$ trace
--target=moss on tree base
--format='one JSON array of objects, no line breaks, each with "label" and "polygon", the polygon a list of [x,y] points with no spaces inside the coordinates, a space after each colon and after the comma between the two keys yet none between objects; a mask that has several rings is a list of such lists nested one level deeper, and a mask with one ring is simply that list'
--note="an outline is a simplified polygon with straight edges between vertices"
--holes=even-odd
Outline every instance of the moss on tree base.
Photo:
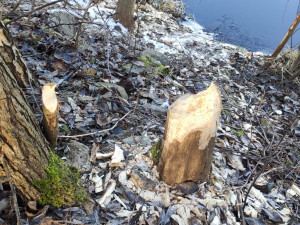
[{"label": "moss on tree base", "polygon": [[39,189],[41,193],[41,198],[39,202],[44,205],[49,204],[56,207],[61,207],[70,205],[74,204],[78,204],[87,202],[88,196],[84,188],[79,185],[79,181],[80,175],[77,168],[70,166],[66,165],[62,159],[58,156],[52,152],[50,152],[50,158],[48,166],[45,169],[47,174],[45,178],[41,180],[34,183]]}]

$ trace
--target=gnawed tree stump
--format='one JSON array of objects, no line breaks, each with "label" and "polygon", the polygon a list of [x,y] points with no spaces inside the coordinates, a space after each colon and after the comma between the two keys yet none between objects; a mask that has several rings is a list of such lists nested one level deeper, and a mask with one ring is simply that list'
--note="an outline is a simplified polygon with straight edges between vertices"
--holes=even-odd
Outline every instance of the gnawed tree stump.
[{"label": "gnawed tree stump", "polygon": [[168,184],[173,186],[185,181],[196,180],[205,181],[210,173],[211,163],[216,132],[218,127],[220,114],[222,109],[221,96],[219,91],[216,85],[212,84],[207,90],[194,95],[184,95],[174,102],[169,108],[165,128],[163,148],[158,167],[161,179]]},{"label": "gnawed tree stump", "polygon": [[55,148],[57,144],[58,130],[59,104],[55,91],[56,84],[48,83],[43,86],[42,91],[42,100],[43,118],[43,122],[44,134],[50,145],[51,149]]}]

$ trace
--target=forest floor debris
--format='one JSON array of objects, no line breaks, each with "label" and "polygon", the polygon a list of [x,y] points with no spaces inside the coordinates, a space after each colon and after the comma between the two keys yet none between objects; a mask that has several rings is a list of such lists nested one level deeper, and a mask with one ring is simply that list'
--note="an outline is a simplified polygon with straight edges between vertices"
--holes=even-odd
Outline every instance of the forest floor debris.
[{"label": "forest floor debris", "polygon": [[[300,220],[299,205],[300,193],[300,124],[299,120],[300,100],[299,81],[286,82],[279,76],[264,70],[262,66],[267,56],[260,53],[250,53],[240,47],[216,41],[213,34],[204,33],[201,27],[192,21],[180,21],[169,14],[158,11],[148,4],[140,6],[137,15],[137,28],[134,34],[129,34],[124,27],[112,19],[115,6],[115,0],[104,0],[88,9],[90,19],[86,21],[79,36],[79,48],[75,48],[74,36],[78,26],[76,20],[81,18],[82,11],[75,9],[87,7],[88,1],[74,3],[72,10],[65,10],[63,4],[39,11],[10,24],[9,28],[30,69],[38,78],[41,85],[50,82],[59,83],[57,90],[60,102],[60,138],[57,150],[61,156],[73,149],[67,147],[74,139],[91,152],[90,160],[93,166],[86,166],[86,157],[75,160],[81,170],[82,180],[91,197],[91,201],[87,205],[62,209],[50,208],[33,215],[30,220],[43,221],[46,225],[50,221],[70,222],[80,224],[247,224],[297,224]],[[210,181],[206,183],[192,182],[172,188],[160,181],[156,168],[148,152],[163,135],[167,109],[183,93],[197,93],[207,88],[212,81],[219,87],[223,98],[223,109],[220,126],[217,136]],[[25,91],[38,119],[41,118],[39,89],[30,88]],[[4,212],[10,211],[5,207],[0,215],[4,221],[12,218]],[[68,28],[58,24],[61,20],[63,15],[63,23],[71,23]],[[22,213],[22,218],[25,222],[29,216]],[[23,11],[29,2],[24,1],[22,5]]]}]

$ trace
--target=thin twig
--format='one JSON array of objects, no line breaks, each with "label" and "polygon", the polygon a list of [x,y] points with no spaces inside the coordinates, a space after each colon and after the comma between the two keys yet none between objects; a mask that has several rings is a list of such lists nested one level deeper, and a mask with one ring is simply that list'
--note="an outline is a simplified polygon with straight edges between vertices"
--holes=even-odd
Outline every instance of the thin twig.
[{"label": "thin twig", "polygon": [[246,193],[243,206],[242,209],[244,211],[246,205],[247,199],[249,195],[251,189],[255,183],[256,181],[262,173],[266,167],[267,165],[267,163],[265,163],[262,168],[256,175],[250,185]]},{"label": "thin twig", "polygon": [[[250,120],[251,125],[250,134],[249,143],[247,147],[248,147],[248,150],[246,154],[247,164],[250,167],[249,158],[249,152],[250,144],[252,143],[254,147],[256,145],[254,144],[252,138],[253,140],[253,125],[252,116],[251,118],[251,122]],[[265,95],[265,91],[261,99],[256,112],[254,117],[258,118],[257,117],[258,113],[262,104],[263,104]],[[252,174],[248,177],[249,178],[250,178]],[[267,137],[266,140],[268,140]],[[267,143],[269,144],[268,141]],[[252,168],[248,168],[250,169]],[[253,174],[253,171],[252,172]]]},{"label": "thin twig", "polygon": [[22,0],[19,0],[18,2],[14,7],[9,13],[5,15],[3,19],[6,19],[7,18],[14,13],[19,6],[21,4]]},{"label": "thin twig", "polygon": [[274,152],[272,156],[271,154],[271,158],[272,158],[278,155],[278,154],[279,153],[275,154],[280,145],[289,131],[291,131],[291,128],[298,117],[300,115],[296,115],[294,119],[290,122],[289,126],[285,131],[279,142],[272,151],[273,152]]},{"label": "thin twig", "polygon": [[61,2],[65,0],[57,0],[52,2],[51,2],[36,8],[32,10],[31,11],[24,14],[11,20],[6,23],[6,24],[10,24],[17,21],[22,18],[30,15],[34,12],[38,11],[42,9],[55,4]]},{"label": "thin twig", "polygon": [[[99,5],[97,5],[97,10],[103,22],[106,26],[107,29],[109,33],[111,38],[113,38],[113,35],[110,29],[107,21],[109,20],[105,20],[103,15],[105,14],[103,13],[102,13],[100,9],[99,10]],[[100,22],[99,25],[99,26],[102,26],[104,26],[102,24],[100,25]],[[97,25],[98,25],[97,23],[93,23]]]},{"label": "thin twig", "polygon": [[4,7],[5,0],[2,0],[1,10],[0,15],[0,20],[2,20],[2,18]]},{"label": "thin twig", "polygon": [[17,198],[15,185],[14,185],[13,181],[12,176],[8,168],[6,160],[4,158],[3,145],[1,148],[1,154],[0,159],[1,157],[1,162],[2,164],[7,177],[8,178],[12,193],[13,197],[13,203],[16,215],[17,225],[20,225],[20,213],[19,211]]},{"label": "thin twig", "polygon": [[237,191],[237,202],[238,200],[237,206],[240,213],[241,221],[242,221],[242,225],[246,225],[246,222],[245,221],[243,208],[241,207],[242,205],[241,191],[239,188]]},{"label": "thin twig", "polygon": [[[133,58],[137,57],[136,56],[136,49],[138,38],[139,31],[140,27],[141,19],[140,21],[138,12],[141,4],[140,1],[137,5],[136,9],[137,21],[137,27],[135,37],[135,39],[133,53]],[[129,71],[129,75],[130,75],[133,67],[133,62],[132,60],[131,66]]]},{"label": "thin twig", "polygon": [[135,113],[138,103],[139,105],[139,100],[140,94],[144,87],[144,85],[139,92],[138,92],[136,100],[136,103],[133,110],[133,115]]},{"label": "thin twig", "polygon": [[[110,69],[110,61],[111,49],[111,45],[108,39],[106,40],[108,40],[107,45],[107,55],[106,53],[107,59],[106,57],[107,70],[109,74],[109,76],[112,78],[113,77]],[[124,102],[128,105],[130,105],[128,101],[119,95],[117,91],[116,92],[117,97],[121,100],[121,103]],[[110,88],[106,87],[100,83],[100,85],[104,87],[112,92],[113,92]],[[112,83],[113,86],[115,90],[117,90],[114,83]]]},{"label": "thin twig", "polygon": [[103,130],[90,133],[77,135],[69,136],[57,136],[60,138],[76,138],[80,137],[89,136],[97,134],[106,132],[112,130],[117,126],[119,122],[126,118],[132,111],[131,109],[129,112],[128,112],[120,119],[110,128],[109,129],[105,129]]},{"label": "thin twig", "polygon": [[33,11],[35,8],[36,5],[35,2],[36,4],[35,0],[31,0],[31,10],[33,12],[29,14],[27,18],[27,21],[29,24],[32,17],[32,13],[35,11]]},{"label": "thin twig", "polygon": [[[276,146],[272,149],[272,153],[274,154],[271,154],[266,158],[264,163],[261,169],[256,175],[250,185],[246,193],[243,206],[243,211],[246,205],[247,199],[249,195],[251,189],[255,183],[256,181],[264,171],[269,163],[271,163],[269,162],[281,152],[279,151],[278,153],[277,150],[284,139],[289,131],[290,131],[292,126],[296,119],[297,119],[298,115],[296,115],[294,119],[291,122],[289,128],[285,130],[285,132]],[[273,139],[271,143],[271,144],[266,148],[271,149],[272,146],[273,148]]]},{"label": "thin twig", "polygon": [[266,176],[268,174],[272,172],[280,169],[284,169],[284,167],[282,166],[277,166],[279,167],[275,167],[261,174],[262,176]]},{"label": "thin twig", "polygon": [[56,220],[55,223],[58,224],[68,224],[81,225],[82,223],[83,222],[78,222],[63,220]]},{"label": "thin twig", "polygon": [[[82,23],[80,23],[78,29],[77,34],[76,32],[75,43],[75,47],[78,48],[79,36],[81,32],[82,27]],[[94,0],[90,0],[90,2],[89,2],[87,7],[86,7],[83,15],[82,18],[84,20],[89,8],[90,8],[95,5],[92,5],[93,1]]]},{"label": "thin twig", "polygon": [[93,22],[89,21],[80,21],[82,22],[68,23],[61,23],[51,26],[43,27],[43,29],[50,29],[65,25],[74,26],[85,23],[86,24],[94,24]]},{"label": "thin twig", "polygon": [[[115,92],[116,94],[116,95],[121,102],[125,102],[128,106],[129,105],[131,104],[125,99],[121,97],[117,91]],[[100,83],[99,84],[99,85],[111,92],[113,93],[115,91],[113,90],[110,88]],[[116,89],[115,86],[114,88]]]}]

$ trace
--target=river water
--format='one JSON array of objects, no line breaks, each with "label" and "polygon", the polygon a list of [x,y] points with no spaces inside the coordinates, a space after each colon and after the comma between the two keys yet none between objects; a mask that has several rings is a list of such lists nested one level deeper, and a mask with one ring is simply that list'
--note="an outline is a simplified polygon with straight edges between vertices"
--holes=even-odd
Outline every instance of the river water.
[{"label": "river water", "polygon": [[[272,53],[280,42],[297,16],[299,0],[183,0],[187,8],[187,15],[193,14],[196,21],[206,29],[204,30],[217,34],[217,38],[222,41],[245,47],[248,51],[261,51],[267,53]],[[287,45],[296,48],[300,43],[300,24],[297,30],[293,36],[292,41],[290,40]]]}]

